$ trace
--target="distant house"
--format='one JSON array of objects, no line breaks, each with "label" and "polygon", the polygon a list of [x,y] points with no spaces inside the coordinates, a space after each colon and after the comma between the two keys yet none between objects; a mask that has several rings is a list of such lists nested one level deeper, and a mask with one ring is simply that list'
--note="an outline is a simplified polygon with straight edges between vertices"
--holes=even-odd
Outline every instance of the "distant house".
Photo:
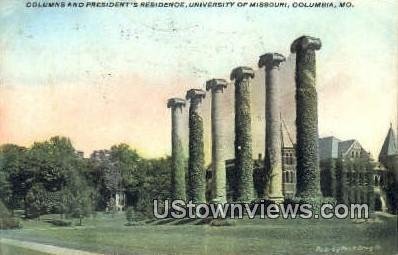
[{"label": "distant house", "polygon": [[367,203],[373,205],[374,196],[373,181],[375,172],[370,155],[362,146],[358,141],[353,139],[344,141],[332,136],[319,139],[320,172],[321,182],[321,189],[323,196],[334,197],[340,203]]},{"label": "distant house", "polygon": [[346,159],[360,159],[358,158],[369,159],[369,153],[365,151],[361,145],[358,141],[353,139],[344,141],[332,136],[331,137],[319,138],[319,152],[320,160],[331,159],[345,158]]},{"label": "distant house", "polygon": [[[371,156],[356,139],[342,140],[332,136],[319,139],[320,176],[322,195],[328,197],[333,197],[340,203],[366,203],[370,206],[370,210],[386,211],[387,209],[394,210],[398,202],[398,195],[395,189],[398,189],[398,141],[392,128],[390,128],[381,150],[379,157],[379,162],[375,162]],[[282,133],[282,183],[283,193],[285,198],[291,198],[295,196],[297,179],[296,178],[296,150],[295,145],[287,132]],[[264,167],[264,159],[261,153],[256,159],[253,159],[253,179],[255,192],[258,198],[262,198],[264,189],[263,177],[265,172]],[[235,200],[237,180],[235,168],[235,159],[230,159],[225,162],[227,182],[227,201]],[[206,174],[208,187],[207,196],[210,196],[210,186],[212,175],[210,166],[207,170]]]}]

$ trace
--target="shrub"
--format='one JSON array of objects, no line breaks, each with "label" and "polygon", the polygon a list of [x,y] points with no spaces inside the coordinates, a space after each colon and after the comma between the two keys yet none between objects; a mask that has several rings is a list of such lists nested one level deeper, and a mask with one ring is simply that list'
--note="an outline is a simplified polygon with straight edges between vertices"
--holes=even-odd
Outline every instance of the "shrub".
[{"label": "shrub", "polygon": [[2,202],[0,200],[0,229],[9,229],[18,228],[22,227],[20,223],[19,224],[19,220],[14,217],[11,216],[8,210]]},{"label": "shrub", "polygon": [[215,227],[224,226],[233,226],[237,223],[235,221],[227,219],[215,219],[210,222],[210,226],[217,226]]},{"label": "shrub", "polygon": [[[336,199],[332,197],[326,197],[318,196],[316,197],[305,197],[307,198],[296,197],[292,199],[285,200],[284,202],[284,206],[286,206],[289,204],[293,205],[297,204],[300,205],[305,204],[309,204],[313,207],[310,209],[314,212],[319,212],[320,209],[322,205],[323,204],[328,203],[326,204],[331,204],[336,205]],[[299,214],[302,213],[300,209],[298,212]]]},{"label": "shrub", "polygon": [[127,223],[126,222],[125,226],[136,226],[145,225],[141,222],[132,221]]},{"label": "shrub", "polygon": [[52,224],[56,226],[64,227],[71,226],[72,222],[71,221],[67,221],[58,219],[51,219],[53,220],[48,220],[47,222]]},{"label": "shrub", "polygon": [[0,229],[8,229],[21,228],[22,226],[19,221],[18,219],[11,217],[3,217],[1,218],[0,219]]},{"label": "shrub", "polygon": [[134,211],[132,207],[128,207],[125,213],[126,215],[126,219],[128,223],[126,224],[128,224],[132,223],[134,216]]}]

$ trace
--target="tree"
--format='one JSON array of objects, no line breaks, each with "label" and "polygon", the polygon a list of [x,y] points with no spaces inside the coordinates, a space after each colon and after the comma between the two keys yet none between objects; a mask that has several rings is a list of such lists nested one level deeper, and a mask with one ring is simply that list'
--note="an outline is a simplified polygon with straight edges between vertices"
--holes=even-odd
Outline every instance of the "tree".
[{"label": "tree", "polygon": [[128,207],[126,211],[126,219],[128,223],[128,225],[131,225],[132,224],[134,211],[132,207]]},{"label": "tree", "polygon": [[0,201],[0,230],[5,229],[7,229],[18,228],[22,226],[19,223],[18,219],[17,219],[11,216],[9,212],[5,205],[4,205],[2,201]]},{"label": "tree", "polygon": [[47,141],[34,143],[29,149],[15,145],[6,145],[0,146],[0,195],[8,208],[25,208],[26,216],[34,219],[45,213],[59,213],[63,216],[78,218],[81,224],[83,219],[93,213],[95,208],[104,209],[109,202],[114,204],[110,207],[115,208],[115,201],[111,199],[117,193],[125,192],[127,196],[127,204],[139,213],[151,213],[152,199],[163,199],[170,198],[170,182],[171,162],[170,158],[151,159],[145,160],[134,150],[125,144],[113,145],[110,150],[98,151],[92,154],[89,160],[81,157],[73,147],[69,139],[64,137],[53,137]]},{"label": "tree", "polygon": [[91,156],[89,166],[91,178],[95,183],[96,189],[101,194],[97,208],[102,209],[107,208],[112,210],[116,204],[114,197],[115,192],[125,192],[127,200],[127,206],[135,208],[138,212],[147,213],[151,213],[152,199],[163,199],[170,198],[170,182],[171,162],[170,158],[152,159],[144,159],[134,150],[125,144],[113,145],[110,150],[96,151]]},{"label": "tree", "polygon": [[82,225],[82,219],[88,216],[94,212],[95,207],[94,203],[92,199],[95,191],[89,184],[88,186],[86,180],[81,173],[76,171],[77,172],[73,172],[63,192],[63,205],[64,211],[68,216],[79,219],[79,225]]},{"label": "tree", "polygon": [[12,207],[12,186],[10,182],[9,181],[9,173],[2,171],[0,171],[0,197],[3,202],[7,204],[7,207],[10,208]]},{"label": "tree", "polygon": [[154,199],[163,200],[171,198],[170,188],[171,182],[171,178],[170,174],[171,170],[171,158],[167,158],[153,159],[143,161],[141,167],[142,171],[145,175],[140,188],[139,193],[140,195],[136,205],[136,209],[140,212],[148,215],[152,215],[152,209]]},{"label": "tree", "polygon": [[95,185],[97,192],[101,194],[97,203],[97,208],[102,210],[108,207],[109,202],[112,197],[121,189],[122,181],[122,177],[120,171],[116,166],[116,163],[111,160],[110,153],[107,149],[102,151],[97,151],[92,154],[90,158],[89,166],[91,175]]},{"label": "tree", "polygon": [[[86,194],[77,194],[77,192],[88,185],[87,183],[81,184],[82,187],[79,186],[80,181],[85,179],[84,175],[87,170],[87,164],[84,159],[80,157],[74,148],[69,138],[56,136],[51,138],[47,141],[41,142],[35,142],[31,148],[26,153],[26,162],[24,167],[31,175],[32,179],[32,183],[37,184],[42,186],[44,191],[45,196],[44,207],[46,208],[45,212],[58,212],[62,214],[65,212],[65,208],[71,205],[69,196],[67,190],[73,191],[73,199],[78,199]],[[32,199],[32,194],[30,194],[30,199]]]},{"label": "tree", "polygon": [[135,150],[131,149],[127,144],[120,144],[111,147],[110,152],[110,156],[111,160],[114,164],[115,168],[120,172],[121,176],[121,187],[120,191],[124,191],[126,193],[128,205],[132,206],[136,204],[140,196],[140,190],[142,189],[143,183],[145,176],[145,169],[142,168],[143,160],[138,154]]},{"label": "tree", "polygon": [[68,179],[72,172],[76,170],[76,164],[78,160],[77,154],[71,143],[69,138],[55,136],[57,137],[51,137],[49,141],[34,143],[28,154],[29,166],[32,172],[35,172],[39,182],[43,183],[47,190],[52,191],[57,191],[61,190],[68,180]]},{"label": "tree", "polygon": [[33,175],[25,166],[26,148],[19,146],[11,144],[5,144],[0,147],[0,196],[7,207],[12,210],[20,207],[28,191],[32,185]]},{"label": "tree", "polygon": [[45,189],[42,184],[35,184],[29,191],[27,194],[26,199],[26,204],[25,211],[26,217],[31,218],[38,218],[40,221],[40,215],[44,212],[46,212],[46,206],[45,202],[46,198]]}]

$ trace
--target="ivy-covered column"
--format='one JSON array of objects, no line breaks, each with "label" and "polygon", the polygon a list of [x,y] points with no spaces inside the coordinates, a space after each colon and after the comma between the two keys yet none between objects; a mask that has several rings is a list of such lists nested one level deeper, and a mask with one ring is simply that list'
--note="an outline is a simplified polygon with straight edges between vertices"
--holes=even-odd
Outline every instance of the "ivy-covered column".
[{"label": "ivy-covered column", "polygon": [[250,88],[250,81],[254,76],[254,71],[249,67],[236,67],[231,73],[230,78],[235,81],[235,168],[237,181],[236,200],[240,202],[250,202],[254,199],[253,192],[253,169],[252,146],[251,121],[251,111]]},{"label": "ivy-covered column", "polygon": [[267,199],[277,202],[283,202],[282,179],[282,159],[281,136],[280,105],[280,100],[278,78],[278,73],[280,64],[285,61],[285,57],[278,53],[268,53],[261,56],[259,60],[258,65],[260,68],[265,66],[265,71],[266,103],[265,107],[266,119],[266,126],[265,157],[264,167],[265,173],[265,186],[264,194]]},{"label": "ivy-covered column", "polygon": [[223,127],[223,123],[225,123],[225,118],[222,112],[222,98],[224,90],[227,86],[227,81],[223,79],[213,79],[206,82],[206,90],[212,92],[211,111],[211,119],[212,141],[212,175],[211,192],[212,202],[217,203],[226,203],[226,167],[225,163],[226,159],[226,154],[225,150],[226,142],[227,137],[226,136]]},{"label": "ivy-covered column", "polygon": [[321,43],[320,39],[307,36],[302,36],[294,41],[291,46],[291,52],[296,54],[296,117],[297,139],[297,197],[308,198],[318,197],[321,195],[320,188],[319,153],[318,152],[318,123],[317,102],[316,79],[316,60],[315,51],[321,49]]},{"label": "ivy-covered column", "polygon": [[182,133],[184,128],[183,113],[183,109],[186,104],[186,100],[179,98],[172,98],[168,100],[167,107],[171,108],[172,128],[171,132],[172,140],[172,161],[171,184],[171,189],[172,199],[177,199],[186,200],[186,194],[185,171],[185,162],[186,158],[183,147],[182,142]]},{"label": "ivy-covered column", "polygon": [[202,100],[205,96],[205,91],[198,89],[192,89],[188,91],[187,90],[186,99],[190,100],[189,115],[189,158],[188,162],[189,190],[188,188],[189,196],[189,200],[191,200],[195,203],[202,203],[206,202],[205,193],[206,188],[206,184],[204,162],[204,154],[203,131],[203,119],[201,115],[201,106]]}]

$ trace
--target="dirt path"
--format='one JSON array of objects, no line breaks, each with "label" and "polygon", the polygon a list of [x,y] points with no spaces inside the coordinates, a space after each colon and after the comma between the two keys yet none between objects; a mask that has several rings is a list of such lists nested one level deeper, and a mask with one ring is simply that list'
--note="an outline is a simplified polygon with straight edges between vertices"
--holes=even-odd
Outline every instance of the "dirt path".
[{"label": "dirt path", "polygon": [[1,238],[0,241],[0,245],[2,243],[14,246],[42,252],[55,255],[104,255],[102,254],[72,249],[59,247],[51,245],[37,243],[33,242],[23,241],[11,239]]}]

